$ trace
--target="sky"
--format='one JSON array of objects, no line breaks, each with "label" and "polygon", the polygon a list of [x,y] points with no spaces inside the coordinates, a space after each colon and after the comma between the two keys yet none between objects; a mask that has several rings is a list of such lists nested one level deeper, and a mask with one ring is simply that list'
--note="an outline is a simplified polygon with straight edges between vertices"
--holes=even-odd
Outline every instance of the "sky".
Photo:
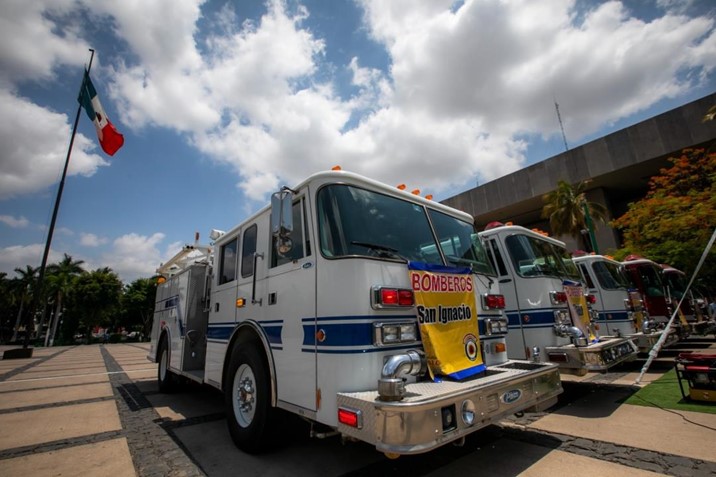
[{"label": "sky", "polygon": [[0,271],[15,277],[14,268],[39,267],[78,107],[77,97],[92,47],[95,51],[90,74],[108,118],[124,136],[124,146],[111,158],[100,149],[94,127],[83,112],[79,119],[48,263],[58,262],[66,253],[89,270],[109,266],[125,283],[153,275],[157,267],[200,233],[204,244],[211,229],[228,230],[267,203],[272,192],[336,165],[392,185],[403,183],[441,200],[563,152],[565,146],[555,106],[557,102],[568,147],[574,147],[716,92],[716,3],[710,0],[598,1],[566,0],[267,0],[217,1],[209,0],[0,0]]}]

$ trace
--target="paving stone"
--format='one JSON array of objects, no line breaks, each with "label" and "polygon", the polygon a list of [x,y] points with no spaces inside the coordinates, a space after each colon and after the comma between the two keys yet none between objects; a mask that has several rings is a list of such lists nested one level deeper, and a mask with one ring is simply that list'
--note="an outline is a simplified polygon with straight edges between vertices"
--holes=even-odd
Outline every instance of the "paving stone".
[{"label": "paving stone", "polygon": [[691,477],[696,475],[693,468],[689,466],[690,467],[681,466],[669,467],[669,474],[673,475],[677,477]]}]

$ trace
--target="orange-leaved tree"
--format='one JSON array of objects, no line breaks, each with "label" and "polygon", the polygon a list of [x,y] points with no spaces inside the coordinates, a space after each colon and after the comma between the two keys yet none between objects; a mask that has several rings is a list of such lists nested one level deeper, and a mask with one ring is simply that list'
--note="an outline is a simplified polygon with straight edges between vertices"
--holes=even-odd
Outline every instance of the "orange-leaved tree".
[{"label": "orange-leaved tree", "polygon": [[[661,169],[660,174],[651,178],[647,195],[643,199],[630,204],[626,213],[612,222],[613,226],[622,231],[624,240],[624,250],[642,255],[659,263],[667,263],[689,274],[694,270],[716,226],[716,153],[703,149],[684,149],[679,157],[670,157],[671,167]],[[712,250],[699,275],[701,283],[711,287],[716,286],[716,250]]]}]

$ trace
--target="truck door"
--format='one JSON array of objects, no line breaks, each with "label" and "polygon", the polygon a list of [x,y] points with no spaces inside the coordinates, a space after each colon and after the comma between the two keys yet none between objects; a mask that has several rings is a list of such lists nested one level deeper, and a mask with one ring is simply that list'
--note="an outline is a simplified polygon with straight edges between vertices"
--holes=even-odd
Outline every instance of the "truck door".
[{"label": "truck door", "polygon": [[216,266],[215,284],[211,299],[211,305],[212,317],[208,339],[228,340],[236,320],[236,307],[235,303],[237,296],[237,274],[239,243],[239,235],[237,233],[225,239],[222,237],[221,242],[217,243],[218,251],[218,262]]},{"label": "truck door", "polygon": [[276,239],[272,237],[267,259],[268,273],[267,283],[266,310],[270,319],[263,325],[270,339],[276,365],[277,388],[279,400],[313,411],[317,410],[316,397],[317,380],[316,375],[316,352],[314,343],[316,330],[316,263],[310,232],[308,202],[303,194],[295,196],[291,207],[293,230],[290,235],[292,245],[291,249],[280,254],[277,249]]},{"label": "truck door", "polygon": [[530,356],[522,323],[516,284],[516,280],[510,274],[496,239],[490,238],[485,243],[489,258],[499,277],[499,286],[500,292],[505,296],[505,315],[508,319],[509,323],[509,331],[506,337],[508,357],[511,359],[529,359]]}]

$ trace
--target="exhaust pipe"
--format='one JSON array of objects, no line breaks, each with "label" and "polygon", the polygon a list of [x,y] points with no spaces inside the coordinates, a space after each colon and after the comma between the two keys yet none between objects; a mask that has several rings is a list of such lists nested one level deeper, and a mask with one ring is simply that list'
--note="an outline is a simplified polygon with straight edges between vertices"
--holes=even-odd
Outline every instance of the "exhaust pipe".
[{"label": "exhaust pipe", "polygon": [[378,388],[379,398],[384,401],[399,401],[403,399],[405,393],[404,380],[402,376],[412,375],[417,376],[423,374],[427,371],[427,361],[423,352],[416,350],[409,350],[403,354],[393,355],[388,358],[383,367],[380,380],[378,382]]}]

